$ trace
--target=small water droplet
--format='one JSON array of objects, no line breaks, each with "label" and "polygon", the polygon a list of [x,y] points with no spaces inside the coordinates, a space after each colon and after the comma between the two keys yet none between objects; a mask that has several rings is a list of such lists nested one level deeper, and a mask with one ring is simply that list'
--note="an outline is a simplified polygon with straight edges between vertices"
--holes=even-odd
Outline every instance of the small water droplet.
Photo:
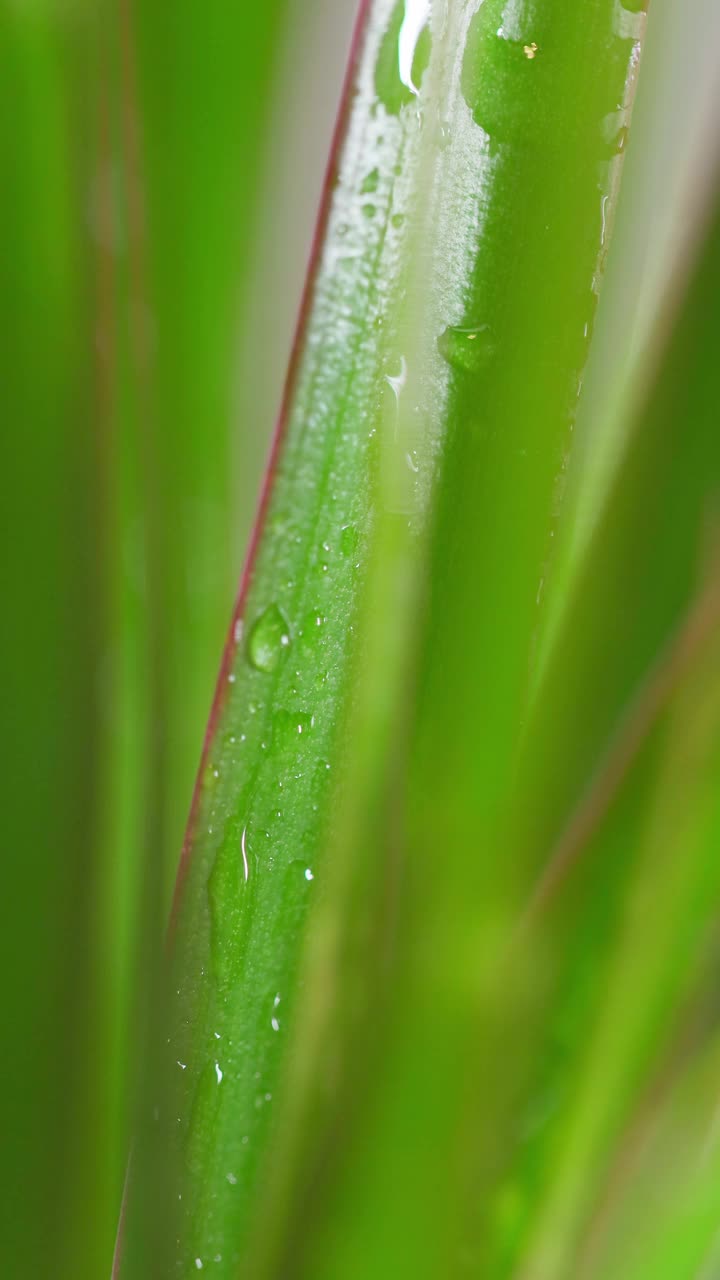
[{"label": "small water droplet", "polygon": [[259,615],[249,632],[247,649],[250,662],[256,669],[265,673],[271,673],[277,668],[284,652],[290,645],[289,624],[277,604],[272,604]]},{"label": "small water droplet", "polygon": [[605,245],[607,237],[607,217],[608,211],[609,195],[604,195],[601,200],[601,246]]},{"label": "small water droplet", "polygon": [[231,1172],[226,1173],[226,1178],[229,1184],[233,1186],[237,1184],[237,1178],[235,1174]]},{"label": "small water droplet", "polygon": [[271,1026],[274,1032],[278,1032],[280,1024],[277,1018],[273,1016],[271,1019]]},{"label": "small water droplet", "polygon": [[343,555],[347,556],[351,556],[355,553],[358,543],[358,533],[356,527],[350,523],[342,527],[340,535],[340,550]]},{"label": "small water droplet", "polygon": [[368,220],[373,218],[377,211],[375,205],[371,203],[367,203],[362,206],[362,212],[364,216]]},{"label": "small water droplet", "polygon": [[624,152],[626,148],[629,136],[629,128],[626,126],[622,126],[619,130],[614,139],[614,148],[615,154],[620,154]]},{"label": "small water droplet", "polygon": [[361,194],[369,194],[373,193],[377,190],[379,181],[379,170],[375,167],[371,172],[367,174],[361,185],[360,190]]},{"label": "small water droplet", "polygon": [[408,374],[408,368],[405,356],[401,355],[399,358],[399,371],[394,374],[385,374],[384,379],[387,384],[392,390],[394,394],[396,402],[399,406],[400,395],[406,383]]},{"label": "small water droplet", "polygon": [[203,1263],[202,1261],[199,1257],[195,1259],[195,1263],[196,1269],[200,1270],[203,1269]]},{"label": "small water droplet", "polygon": [[493,350],[488,326],[448,326],[436,341],[440,355],[455,369],[471,373],[480,371],[486,364]]},{"label": "small water droplet", "polygon": [[404,225],[405,219],[404,215],[401,213],[396,213],[391,217],[391,222],[392,226],[396,229],[400,229]]},{"label": "small water droplet", "polygon": [[313,881],[314,877],[312,870],[308,867],[306,867],[304,873],[305,879],[308,881]]},{"label": "small water droplet", "polygon": [[295,751],[304,745],[314,726],[314,715],[303,711],[289,711],[281,708],[275,715],[274,730],[278,743]]}]

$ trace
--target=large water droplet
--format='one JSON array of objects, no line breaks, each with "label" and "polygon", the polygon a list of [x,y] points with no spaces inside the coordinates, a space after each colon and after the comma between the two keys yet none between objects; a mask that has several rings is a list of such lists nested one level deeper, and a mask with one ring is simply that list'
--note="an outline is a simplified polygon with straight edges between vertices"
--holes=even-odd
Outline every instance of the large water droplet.
[{"label": "large water droplet", "polygon": [[259,671],[270,673],[276,669],[290,644],[290,632],[288,623],[281,610],[276,604],[272,604],[256,619],[249,633],[247,647],[249,661]]},{"label": "large water droplet", "polygon": [[397,115],[403,106],[411,102],[419,90],[423,74],[429,62],[431,47],[431,38],[427,23],[430,7],[429,0],[397,0],[379,50],[375,71],[375,87],[378,98],[390,114]]},{"label": "large water droplet", "polygon": [[487,326],[472,327],[460,326],[448,326],[437,340],[438,349],[441,355],[452,367],[465,372],[475,373],[483,369],[494,349]]},{"label": "large water droplet", "polygon": [[461,85],[463,93],[476,121],[494,141],[538,141],[548,124],[544,107],[544,92],[539,95],[538,72],[546,86],[552,70],[545,55],[543,32],[538,30],[539,19],[530,6],[510,6],[503,0],[485,0],[471,21],[464,54]]}]

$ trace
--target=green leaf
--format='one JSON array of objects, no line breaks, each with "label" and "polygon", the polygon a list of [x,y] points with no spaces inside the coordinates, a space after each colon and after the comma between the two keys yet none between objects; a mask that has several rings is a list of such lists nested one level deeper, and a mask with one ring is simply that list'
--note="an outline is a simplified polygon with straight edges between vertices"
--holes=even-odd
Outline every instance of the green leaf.
[{"label": "green leaf", "polygon": [[[489,866],[466,852],[488,844],[518,738],[543,567],[549,555],[557,493],[591,332],[644,16],[603,0],[588,14],[551,1],[506,15],[496,0],[432,10],[378,0],[363,10],[289,387],[269,488],[223,668],[177,897],[167,1039],[148,1100],[148,1121],[133,1162],[123,1275],[252,1270],[252,1274],[445,1274],[466,1208],[456,1144],[467,1090],[447,1088],[463,1056],[468,1005],[477,995],[465,969],[500,895],[481,896]],[[384,1009],[383,938],[392,914],[392,877],[387,875],[388,776],[404,776],[404,698],[417,662],[420,670],[409,782],[410,915],[415,931],[402,939]],[[380,1039],[383,1090],[368,1091]],[[331,1134],[346,1114],[348,1130],[337,1151]],[[386,1208],[398,1179],[404,1189],[388,1222]]]}]

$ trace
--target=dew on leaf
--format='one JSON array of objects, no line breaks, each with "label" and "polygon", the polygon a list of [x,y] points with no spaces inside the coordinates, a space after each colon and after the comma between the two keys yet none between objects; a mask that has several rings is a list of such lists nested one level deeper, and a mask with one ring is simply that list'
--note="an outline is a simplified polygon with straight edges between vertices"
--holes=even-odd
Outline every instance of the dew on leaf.
[{"label": "dew on leaf", "polygon": [[379,170],[375,168],[367,174],[361,185],[360,190],[361,194],[369,194],[373,193],[377,190],[379,181]]},{"label": "dew on leaf", "polygon": [[493,351],[488,326],[448,326],[436,341],[440,355],[454,368],[469,373],[477,372],[484,368]]},{"label": "dew on leaf", "polygon": [[375,90],[378,98],[389,114],[398,115],[402,107],[412,102],[419,91],[424,72],[429,62],[431,49],[431,38],[427,22],[430,7],[429,0],[397,0],[379,50],[375,68]]},{"label": "dew on leaf", "polygon": [[358,543],[358,533],[356,527],[352,524],[348,524],[342,527],[340,535],[340,549],[342,554],[346,556],[351,556],[355,553]]},{"label": "dew on leaf", "polygon": [[252,666],[265,673],[271,673],[277,668],[290,643],[290,634],[288,622],[277,604],[271,604],[256,619],[249,633],[247,645],[248,658]]}]

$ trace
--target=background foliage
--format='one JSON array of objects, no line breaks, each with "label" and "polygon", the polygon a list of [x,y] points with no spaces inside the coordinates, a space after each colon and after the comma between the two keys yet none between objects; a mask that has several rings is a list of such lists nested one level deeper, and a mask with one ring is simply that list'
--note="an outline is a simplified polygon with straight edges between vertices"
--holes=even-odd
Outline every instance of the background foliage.
[{"label": "background foliage", "polygon": [[[202,5],[69,0],[4,0],[0,9],[0,155],[5,194],[0,206],[6,538],[4,809],[7,854],[3,920],[2,1264],[12,1277],[107,1275],[167,908],[206,719],[282,380],[353,16],[351,4]],[[505,1047],[481,1058],[503,1155],[489,1175],[482,1275],[558,1276],[580,1256],[583,1276],[712,1276],[717,1149],[706,1141],[718,1076],[713,973],[717,846],[717,693],[714,505],[717,492],[717,227],[708,211],[716,197],[719,21],[713,0],[694,0],[689,9],[654,0],[634,135],[577,431],[578,441],[542,632],[538,687],[517,786],[524,814],[503,841],[522,852],[517,875],[483,881],[487,971],[531,877],[588,774],[599,779],[590,795],[589,857],[519,949],[510,1011],[494,998],[481,1001],[476,1037],[513,1049],[519,1068],[508,1071]],[[354,1275],[350,1259],[366,1248],[362,1273],[395,1274],[427,1192],[402,1081],[441,1097],[473,1045],[428,1022],[434,1009],[476,1010],[476,993],[456,989],[479,920],[457,915],[468,870],[460,855],[430,899],[414,886],[399,963],[410,984],[381,1010],[389,1047],[385,1102],[364,1101],[354,1123],[367,1141],[365,1162],[353,1131],[335,1186],[318,1174],[324,1207],[308,1227],[303,1265],[314,1275]],[[457,572],[435,577],[453,624],[441,697],[432,695],[432,652],[418,740],[431,745],[409,773],[409,810],[396,819],[433,871],[465,783],[432,753],[454,708],[467,709],[454,637],[473,628],[467,568],[439,542],[436,553]],[[453,1005],[425,1005],[419,976],[440,943]],[[453,746],[476,773],[496,765],[477,743],[482,707]],[[630,706],[629,728],[619,727],[621,777],[602,754],[618,713]],[[369,1244],[368,1231],[384,1196],[397,1197],[392,1223]],[[374,1154],[401,1154],[378,1183]],[[582,841],[558,837],[560,868]],[[570,1092],[564,1127],[544,1123]],[[451,844],[458,851],[476,835],[458,823]],[[440,1108],[428,1122],[437,1139],[447,1118]],[[701,265],[686,303],[685,283],[699,255]],[[469,1153],[455,1148],[443,1157],[461,1167]],[[541,1059],[541,1087],[526,1069]],[[587,1229],[587,1199],[600,1206]],[[646,701],[636,687],[650,670]],[[427,938],[426,955],[406,939]]]}]

